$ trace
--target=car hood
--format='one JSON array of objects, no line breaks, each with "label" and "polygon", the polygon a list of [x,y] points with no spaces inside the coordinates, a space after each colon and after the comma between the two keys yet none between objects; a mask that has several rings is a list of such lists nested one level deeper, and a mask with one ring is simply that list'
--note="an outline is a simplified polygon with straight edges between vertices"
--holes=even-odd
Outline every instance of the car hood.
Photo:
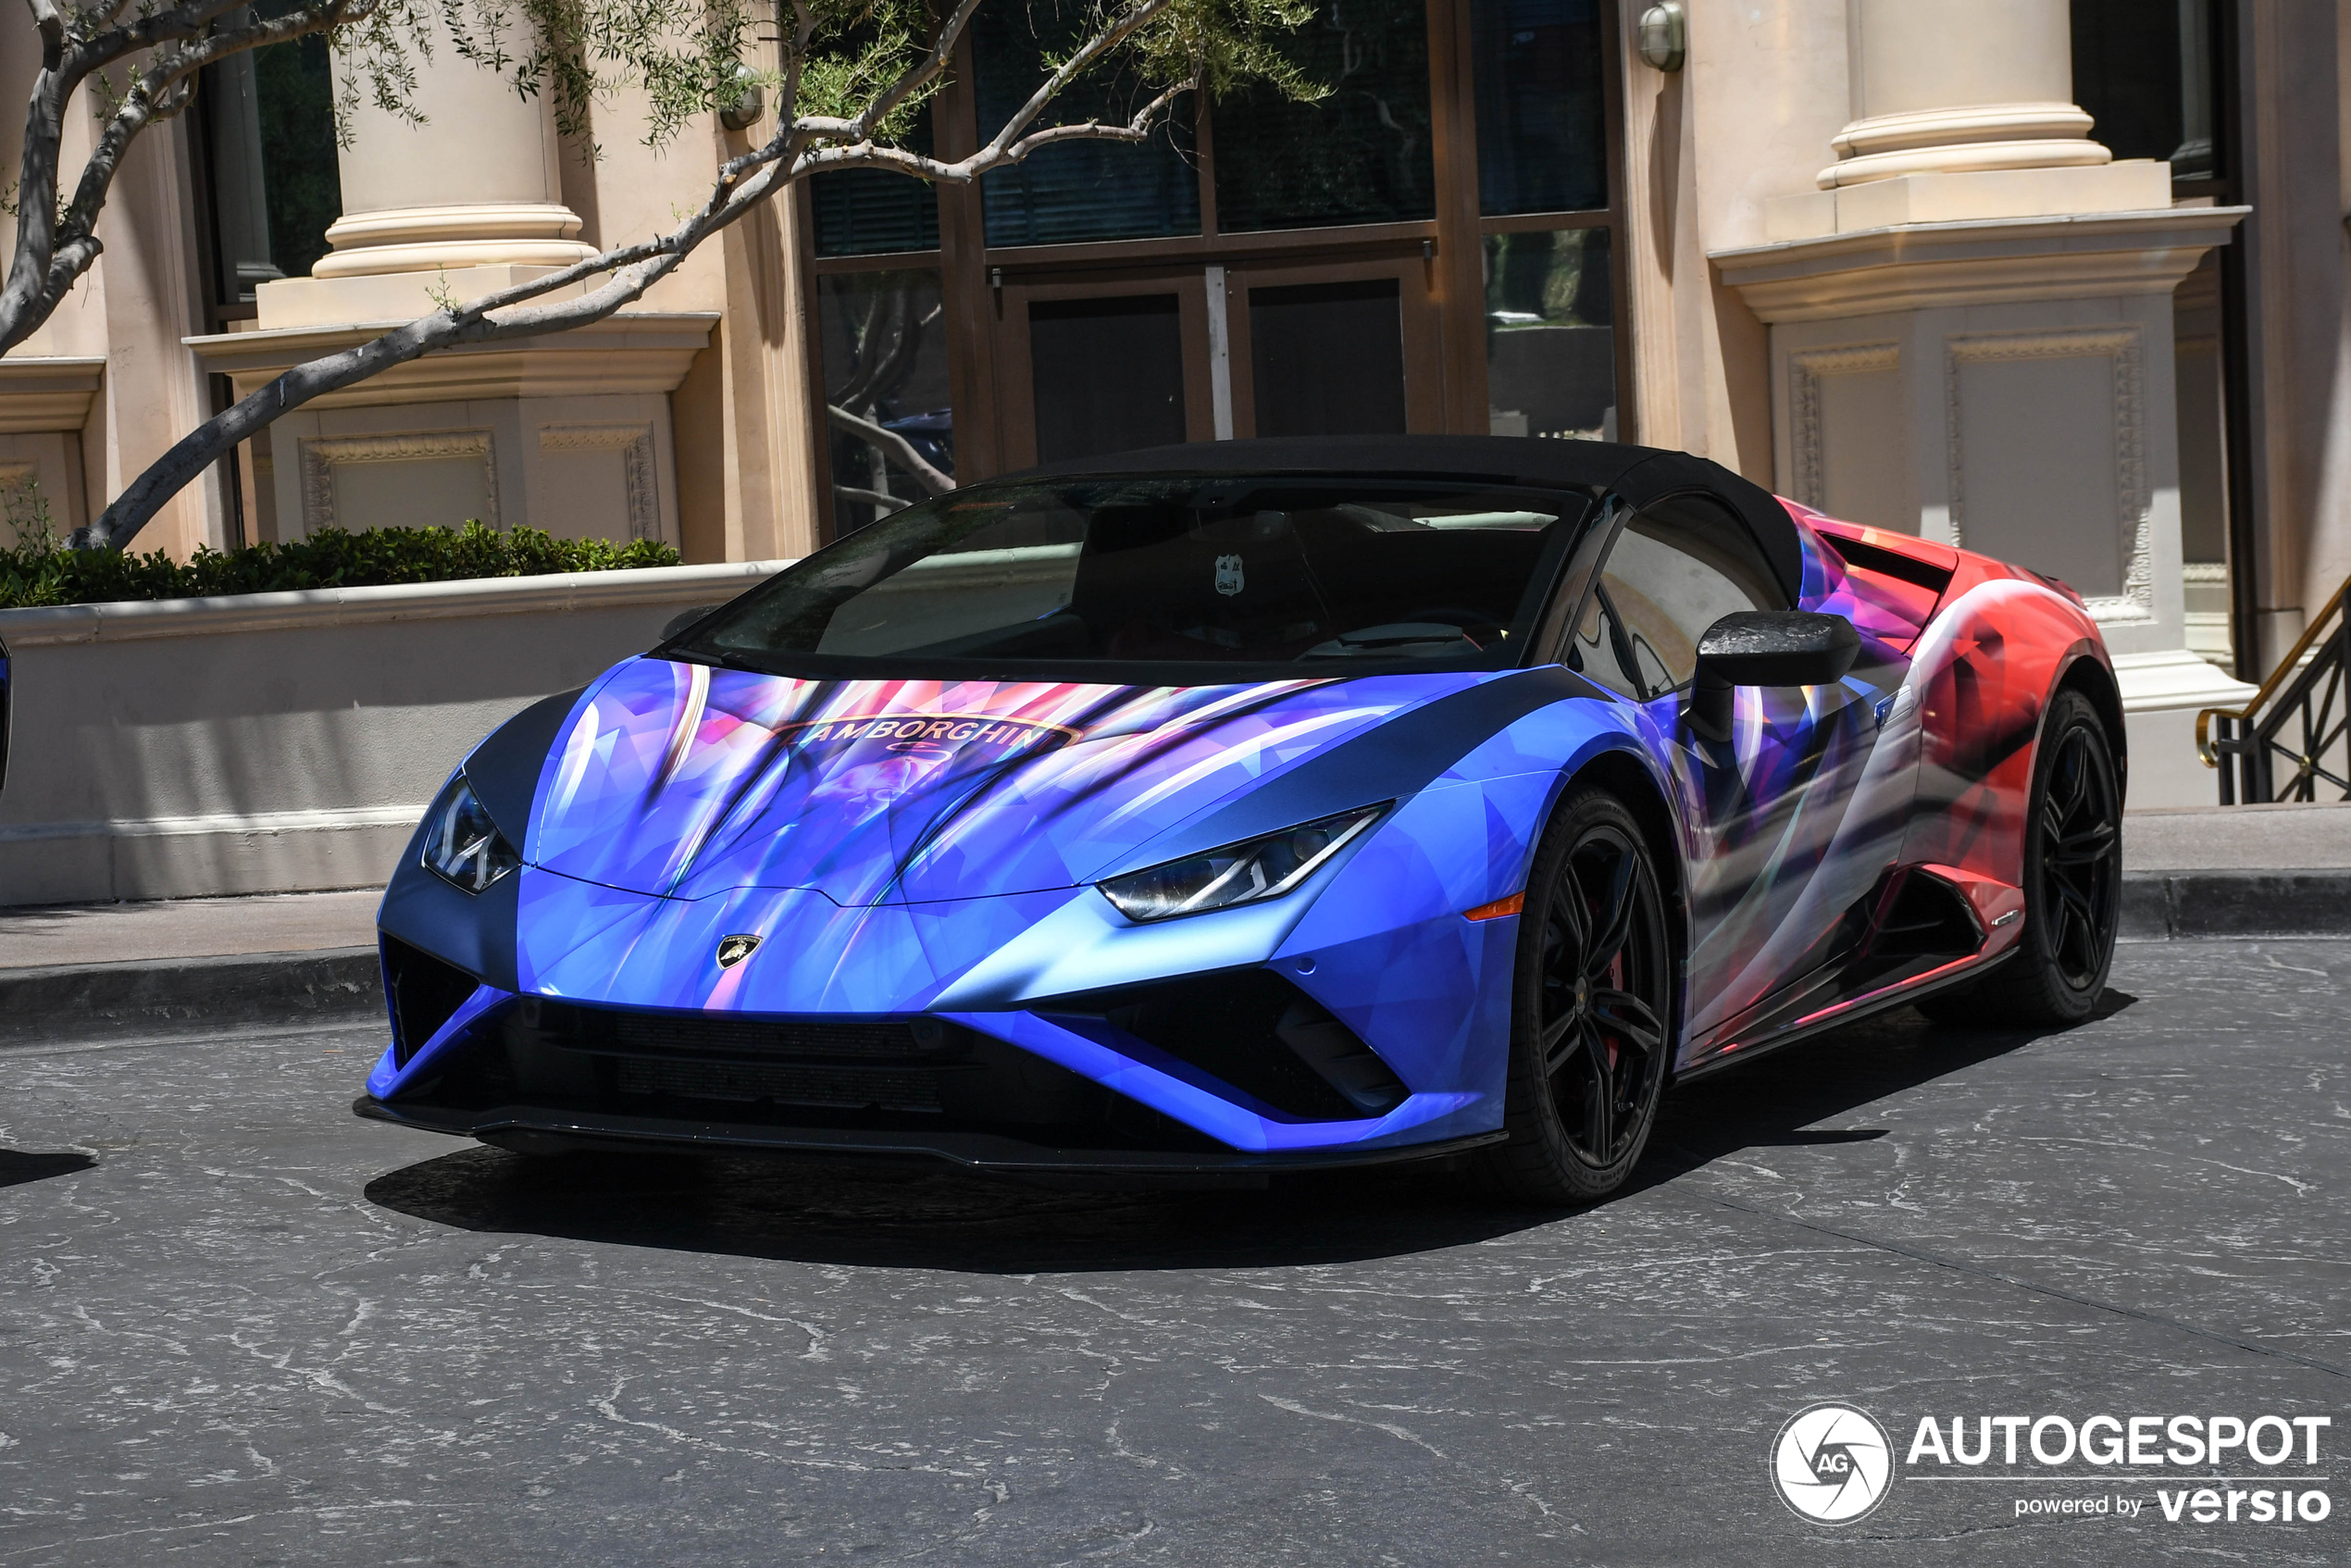
[{"label": "car hood", "polygon": [[[1499,676],[1460,672],[1174,688],[1018,681],[809,680],[645,658],[623,665],[575,703],[543,760],[523,849],[527,861],[562,875],[632,891],[696,899],[748,886],[813,890],[843,907],[1029,892],[1073,886],[1157,858],[1139,852],[1223,806],[1400,715]],[[1301,818],[1366,802],[1349,799],[1302,808]]]}]

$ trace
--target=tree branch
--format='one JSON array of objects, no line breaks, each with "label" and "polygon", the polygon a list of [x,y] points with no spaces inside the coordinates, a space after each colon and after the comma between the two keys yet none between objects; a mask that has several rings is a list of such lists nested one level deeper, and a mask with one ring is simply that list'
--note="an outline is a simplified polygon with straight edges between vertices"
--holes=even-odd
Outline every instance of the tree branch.
[{"label": "tree branch", "polygon": [[912,503],[888,493],[838,483],[833,488],[838,498],[876,506],[885,515],[905,508]]},{"label": "tree branch", "polygon": [[[97,519],[68,541],[79,547],[122,547],[177,492],[233,447],[289,411],[428,354],[561,331],[607,318],[677,268],[691,251],[798,180],[821,170],[857,167],[888,168],[927,180],[962,185],[1051,144],[1078,140],[1141,142],[1177,98],[1198,88],[1200,74],[1164,89],[1126,123],[1084,122],[1027,130],[1068,83],[1167,9],[1174,0],[1138,0],[1061,65],[986,145],[952,164],[872,143],[872,129],[942,68],[979,0],[960,0],[926,53],[852,120],[792,115],[787,102],[774,134],[759,147],[728,160],[718,171],[704,204],[670,230],[426,316],[351,348],[293,367],[188,434],[122,492]],[[954,480],[925,459],[903,436],[842,407],[827,406],[830,424],[878,448],[928,494],[946,493]],[[806,0],[793,0],[797,36],[785,66],[793,102],[818,18]],[[574,299],[546,297],[600,276],[606,280]],[[351,0],[337,15],[363,16],[384,0]],[[818,144],[850,134],[858,139],[848,147]],[[175,57],[169,80],[182,76]]]},{"label": "tree branch", "polygon": [[[0,297],[0,354],[14,347],[40,328],[103,252],[94,229],[129,147],[153,122],[179,115],[193,100],[197,74],[204,67],[233,54],[367,20],[384,0],[349,0],[205,32],[218,18],[234,10],[245,0],[188,0],[179,6],[141,15],[124,26],[93,33],[90,24],[110,22],[129,2],[113,0],[74,15],[72,30],[53,0],[28,0],[44,37],[44,64],[31,93],[19,181],[17,245]],[[89,76],[113,63],[152,48],[157,57],[137,74],[84,161],[72,199],[61,215],[57,202],[66,107]]]},{"label": "tree branch", "polygon": [[1165,9],[1172,0],[1138,0],[1132,9],[1073,54],[999,131],[995,138],[976,156],[1001,153],[1021,137],[1021,133],[1067,84],[1107,52],[1121,44],[1137,30]]},{"label": "tree branch", "polygon": [[883,450],[889,459],[910,475],[927,495],[942,495],[955,488],[953,479],[927,462],[903,435],[831,404],[827,410],[829,424]]},{"label": "tree branch", "polygon": [[854,129],[845,132],[863,142],[909,96],[944,70],[960,36],[981,0],[962,0],[935,33],[932,46],[922,60],[902,75],[849,124]]}]

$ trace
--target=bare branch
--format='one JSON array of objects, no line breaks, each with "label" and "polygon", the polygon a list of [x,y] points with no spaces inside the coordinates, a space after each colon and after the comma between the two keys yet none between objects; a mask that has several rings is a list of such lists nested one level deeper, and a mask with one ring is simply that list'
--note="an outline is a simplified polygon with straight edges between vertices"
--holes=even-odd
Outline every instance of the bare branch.
[{"label": "bare branch", "polygon": [[81,31],[86,35],[111,24],[128,6],[131,0],[102,0],[98,3],[77,10],[74,19]]},{"label": "bare branch", "polygon": [[1023,131],[1064,87],[1096,61],[1166,8],[1171,0],[1138,0],[1132,9],[1082,46],[1033,93],[1030,98],[1001,129],[980,155],[1000,154],[1019,139]]},{"label": "bare branch", "polygon": [[54,49],[61,46],[65,29],[64,19],[53,0],[28,0],[36,27],[44,41],[44,48]]},{"label": "bare branch", "polygon": [[951,57],[956,40],[960,37],[980,0],[959,0],[955,9],[937,29],[931,48],[922,60],[902,74],[851,123],[852,129],[846,132],[862,141],[869,137],[908,96],[942,72]]},{"label": "bare branch", "polygon": [[892,461],[907,472],[928,495],[941,495],[955,488],[953,479],[926,460],[902,433],[889,430],[875,421],[859,417],[838,405],[828,404],[826,412],[830,425],[882,449]]},{"label": "bare branch", "polygon": [[912,504],[903,499],[882,492],[840,484],[833,487],[836,497],[850,501],[877,506],[886,515],[904,508]]},{"label": "bare branch", "polygon": [[985,148],[952,164],[896,148],[863,143],[855,146],[821,148],[803,153],[794,165],[793,176],[855,167],[887,168],[942,183],[966,184],[995,168],[1019,163],[1040,148],[1064,142],[1089,140],[1138,143],[1148,139],[1153,121],[1181,95],[1196,90],[1197,81],[1188,81],[1167,89],[1125,124],[1107,124],[1092,120],[1046,128],[1001,149]]}]

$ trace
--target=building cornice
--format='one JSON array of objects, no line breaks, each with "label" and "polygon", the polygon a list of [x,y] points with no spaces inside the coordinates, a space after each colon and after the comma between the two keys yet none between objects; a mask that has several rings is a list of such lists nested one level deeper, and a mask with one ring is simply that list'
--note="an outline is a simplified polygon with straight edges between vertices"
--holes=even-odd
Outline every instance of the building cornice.
[{"label": "building cornice", "polygon": [[87,424],[92,403],[101,384],[107,361],[102,356],[12,356],[0,358],[0,435],[80,430]]},{"label": "building cornice", "polygon": [[[470,399],[665,393],[677,390],[720,318],[717,312],[631,312],[557,333],[442,350],[311,401],[315,409],[446,402]],[[228,374],[242,398],[298,364],[364,343],[406,322],[390,320],[322,327],[288,328],[183,338],[208,373]]]},{"label": "building cornice", "polygon": [[2230,242],[2232,230],[2250,207],[2179,207],[2052,218],[1988,218],[1898,225],[1709,253],[1721,276],[1766,324],[1846,318],[1898,310],[2170,292],[2208,250]]}]

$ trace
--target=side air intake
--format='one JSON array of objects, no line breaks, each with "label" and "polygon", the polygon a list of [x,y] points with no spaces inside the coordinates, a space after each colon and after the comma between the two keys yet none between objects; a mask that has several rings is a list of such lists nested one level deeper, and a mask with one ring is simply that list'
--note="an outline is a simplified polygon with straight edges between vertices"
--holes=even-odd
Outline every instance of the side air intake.
[{"label": "side air intake", "polygon": [[380,941],[381,961],[391,1003],[395,1064],[404,1066],[477,989],[476,977],[397,939],[385,935]]},{"label": "side air intake", "polygon": [[1385,1114],[1410,1093],[1390,1067],[1348,1027],[1283,977],[1261,968],[1120,989],[1035,1003],[1032,1010],[1101,1039],[1103,1027],[1149,1046],[1287,1114],[1312,1120],[1347,1120]]}]

